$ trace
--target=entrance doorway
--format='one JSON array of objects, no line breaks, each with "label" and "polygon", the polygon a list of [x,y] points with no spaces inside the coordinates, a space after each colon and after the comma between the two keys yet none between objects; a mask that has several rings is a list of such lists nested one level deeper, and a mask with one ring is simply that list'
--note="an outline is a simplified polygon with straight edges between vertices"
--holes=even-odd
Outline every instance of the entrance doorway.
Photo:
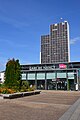
[{"label": "entrance doorway", "polygon": [[75,88],[74,79],[68,79],[68,90],[75,90]]},{"label": "entrance doorway", "polygon": [[50,90],[56,90],[56,81],[48,80],[47,81],[47,89]]},{"label": "entrance doorway", "polygon": [[44,90],[45,88],[45,80],[37,80],[37,89],[40,89]]},{"label": "entrance doorway", "polygon": [[59,78],[57,81],[57,90],[67,90],[67,82],[66,78]]},{"label": "entrance doorway", "polygon": [[34,86],[35,84],[35,80],[28,80],[29,83],[29,87],[30,85]]}]

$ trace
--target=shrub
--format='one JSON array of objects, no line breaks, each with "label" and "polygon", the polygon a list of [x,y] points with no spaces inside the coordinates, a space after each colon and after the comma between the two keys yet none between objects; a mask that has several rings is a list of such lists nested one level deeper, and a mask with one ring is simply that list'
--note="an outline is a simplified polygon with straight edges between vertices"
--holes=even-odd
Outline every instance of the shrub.
[{"label": "shrub", "polygon": [[0,88],[0,93],[5,94],[11,94],[15,92],[14,90],[7,88]]},{"label": "shrub", "polygon": [[5,77],[5,82],[4,82],[6,86],[7,87],[12,89],[13,87],[16,91],[17,88],[19,91],[21,77],[21,70],[19,60],[15,60],[14,58],[10,60],[8,60],[8,62],[6,64]]},{"label": "shrub", "polygon": [[33,86],[28,88],[28,91],[34,91],[35,90],[35,86],[33,84]]},{"label": "shrub", "polygon": [[28,91],[29,85],[27,81],[22,81],[21,88],[22,89],[19,91],[24,92]]},{"label": "shrub", "polygon": [[2,85],[3,84],[0,84],[0,88]]},{"label": "shrub", "polygon": [[16,86],[11,87],[13,88],[6,87],[6,85],[4,84],[0,84],[0,93],[5,94],[11,94],[17,92],[21,92],[34,91],[35,90],[35,86],[29,86],[29,85],[28,81],[22,81],[21,85],[21,89],[19,91]]},{"label": "shrub", "polygon": [[1,88],[5,87],[5,84],[0,84],[0,88]]}]

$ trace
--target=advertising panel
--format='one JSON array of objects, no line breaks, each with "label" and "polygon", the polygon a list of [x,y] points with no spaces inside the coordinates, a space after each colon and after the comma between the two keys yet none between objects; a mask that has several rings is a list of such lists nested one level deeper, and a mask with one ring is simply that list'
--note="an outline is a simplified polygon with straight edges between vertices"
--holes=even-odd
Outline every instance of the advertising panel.
[{"label": "advertising panel", "polygon": [[59,68],[62,69],[64,69],[68,67],[64,64],[59,64]]}]

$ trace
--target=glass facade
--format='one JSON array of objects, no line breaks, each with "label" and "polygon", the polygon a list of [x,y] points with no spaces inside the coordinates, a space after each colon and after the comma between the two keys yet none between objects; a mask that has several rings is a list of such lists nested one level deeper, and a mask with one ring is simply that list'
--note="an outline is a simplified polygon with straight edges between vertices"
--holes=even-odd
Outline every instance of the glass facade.
[{"label": "glass facade", "polygon": [[[80,89],[80,65],[79,61],[78,63],[72,62],[74,63],[65,63],[61,64],[63,63],[59,64],[61,63],[51,64],[43,64],[27,65],[22,65],[21,70],[22,76],[22,80],[27,80],[29,82],[29,86],[30,84],[35,85],[36,89],[41,89],[45,90],[43,89],[52,90],[75,90],[76,88],[76,84],[78,84],[78,89]],[[67,65],[66,66],[66,67],[63,66]],[[59,66],[62,65],[61,67]]]},{"label": "glass facade", "polygon": [[30,80],[35,80],[35,73],[28,73],[27,75],[27,79]]},{"label": "glass facade", "polygon": [[41,89],[44,90],[45,88],[45,80],[38,80],[37,83],[37,89]]},{"label": "glass facade", "polygon": [[57,78],[66,78],[66,76],[67,78],[66,73],[57,73]]},{"label": "glass facade", "polygon": [[22,76],[22,80],[26,80],[26,74],[23,73]]},{"label": "glass facade", "polygon": [[55,78],[55,73],[46,73],[46,79],[55,79],[56,77]]},{"label": "glass facade", "polygon": [[70,72],[69,74],[68,72],[68,79],[74,79],[74,72]]},{"label": "glass facade", "polygon": [[41,79],[45,80],[45,73],[37,73],[37,80],[43,80]]},{"label": "glass facade", "polygon": [[56,90],[56,81],[51,80],[47,80],[47,89],[50,90]]}]

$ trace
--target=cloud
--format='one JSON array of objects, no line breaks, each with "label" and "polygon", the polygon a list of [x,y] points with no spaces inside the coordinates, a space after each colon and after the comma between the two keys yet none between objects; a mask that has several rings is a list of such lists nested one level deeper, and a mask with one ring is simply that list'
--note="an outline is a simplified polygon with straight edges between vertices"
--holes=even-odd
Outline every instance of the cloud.
[{"label": "cloud", "polygon": [[77,41],[80,41],[80,37],[77,37],[72,39],[71,38],[70,43],[71,45],[76,44]]}]

